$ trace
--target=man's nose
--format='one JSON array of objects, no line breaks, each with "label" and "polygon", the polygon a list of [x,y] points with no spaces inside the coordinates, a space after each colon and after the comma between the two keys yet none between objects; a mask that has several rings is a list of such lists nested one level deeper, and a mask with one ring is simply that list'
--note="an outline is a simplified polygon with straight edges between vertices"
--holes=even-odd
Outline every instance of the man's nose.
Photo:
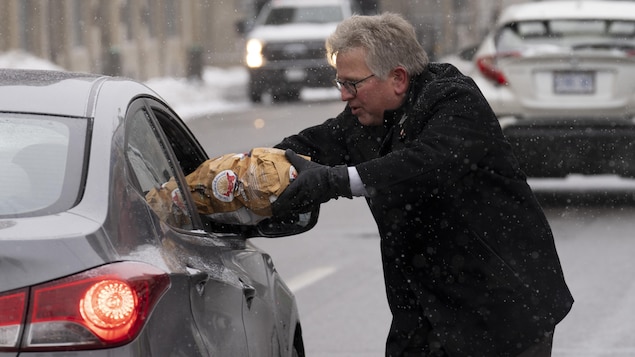
[{"label": "man's nose", "polygon": [[346,88],[342,88],[340,92],[342,101],[348,101],[354,98],[356,96],[351,93]]}]

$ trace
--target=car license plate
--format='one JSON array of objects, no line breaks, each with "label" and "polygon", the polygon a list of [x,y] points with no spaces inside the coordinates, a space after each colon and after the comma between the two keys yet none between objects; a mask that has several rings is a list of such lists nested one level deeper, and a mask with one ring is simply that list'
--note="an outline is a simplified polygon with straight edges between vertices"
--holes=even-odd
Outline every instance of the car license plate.
[{"label": "car license plate", "polygon": [[285,78],[290,82],[295,82],[304,81],[306,78],[306,73],[304,69],[289,69],[285,71]]},{"label": "car license plate", "polygon": [[595,91],[595,72],[591,71],[556,71],[553,76],[553,88],[555,94],[593,94]]}]

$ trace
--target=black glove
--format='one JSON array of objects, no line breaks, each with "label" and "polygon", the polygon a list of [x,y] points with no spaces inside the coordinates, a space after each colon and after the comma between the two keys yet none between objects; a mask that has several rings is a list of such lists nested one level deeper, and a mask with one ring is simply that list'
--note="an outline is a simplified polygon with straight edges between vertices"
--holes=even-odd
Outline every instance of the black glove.
[{"label": "black glove", "polygon": [[293,151],[287,148],[285,155],[291,164],[294,166],[298,173],[297,177],[272,204],[272,211],[274,216],[286,216],[295,213],[302,213],[311,211],[315,207],[332,199],[344,196],[348,198],[352,198],[347,167],[343,165],[332,167],[316,163],[305,159],[298,155]]}]

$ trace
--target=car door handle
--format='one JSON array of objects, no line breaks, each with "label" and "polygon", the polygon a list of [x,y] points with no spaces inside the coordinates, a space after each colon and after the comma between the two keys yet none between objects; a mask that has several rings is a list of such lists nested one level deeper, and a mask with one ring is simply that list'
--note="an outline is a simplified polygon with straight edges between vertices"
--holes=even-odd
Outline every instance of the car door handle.
[{"label": "car door handle", "polygon": [[204,294],[205,286],[209,278],[209,274],[196,268],[186,267],[187,272],[191,282],[193,283],[197,293],[201,296]]},{"label": "car door handle", "polygon": [[253,300],[256,295],[256,288],[251,285],[247,283],[241,278],[239,279],[242,285],[243,293],[245,297],[248,309],[249,307],[250,309]]}]

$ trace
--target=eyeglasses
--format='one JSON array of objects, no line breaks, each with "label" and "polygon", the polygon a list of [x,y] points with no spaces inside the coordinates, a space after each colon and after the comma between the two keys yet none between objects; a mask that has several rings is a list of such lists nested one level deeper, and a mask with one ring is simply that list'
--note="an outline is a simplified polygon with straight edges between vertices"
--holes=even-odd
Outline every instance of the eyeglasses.
[{"label": "eyeglasses", "polygon": [[372,74],[362,79],[355,81],[339,81],[341,80],[335,78],[334,83],[338,90],[342,91],[342,88],[345,88],[348,92],[354,96],[358,95],[357,94],[357,85],[370,78],[374,76],[374,74]]}]

